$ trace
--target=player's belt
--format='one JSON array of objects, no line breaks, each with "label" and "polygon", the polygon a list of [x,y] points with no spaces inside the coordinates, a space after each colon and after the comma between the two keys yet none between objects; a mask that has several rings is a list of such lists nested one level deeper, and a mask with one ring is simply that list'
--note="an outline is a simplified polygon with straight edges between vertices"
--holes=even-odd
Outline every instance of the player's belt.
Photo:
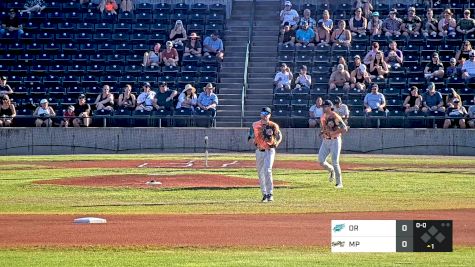
[{"label": "player's belt", "polygon": [[330,140],[334,139],[338,139],[339,137],[340,136],[336,137],[329,137],[331,138],[324,137],[324,139]]},{"label": "player's belt", "polygon": [[267,150],[265,149],[257,149],[261,152],[265,152]]}]

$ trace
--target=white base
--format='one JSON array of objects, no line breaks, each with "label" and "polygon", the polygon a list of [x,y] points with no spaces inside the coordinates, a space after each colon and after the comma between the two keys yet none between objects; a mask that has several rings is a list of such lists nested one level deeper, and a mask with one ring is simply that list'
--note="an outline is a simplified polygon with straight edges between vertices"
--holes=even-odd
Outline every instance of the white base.
[{"label": "white base", "polygon": [[84,218],[80,218],[74,219],[74,223],[77,224],[98,224],[107,223],[107,220],[105,219],[93,217],[82,217]]}]

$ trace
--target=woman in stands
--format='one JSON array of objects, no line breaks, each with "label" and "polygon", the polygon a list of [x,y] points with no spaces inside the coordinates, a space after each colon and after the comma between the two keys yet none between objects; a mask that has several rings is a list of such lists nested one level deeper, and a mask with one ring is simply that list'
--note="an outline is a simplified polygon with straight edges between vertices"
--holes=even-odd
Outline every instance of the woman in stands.
[{"label": "woman in stands", "polygon": [[349,19],[349,25],[351,32],[352,36],[361,35],[366,35],[367,25],[367,20],[366,18],[362,16],[362,9],[358,7],[355,11],[355,15]]},{"label": "woman in stands", "polygon": [[33,114],[33,116],[37,118],[35,122],[36,127],[42,127],[43,125],[47,127],[51,127],[52,126],[52,122],[51,118],[56,116],[56,114],[52,107],[48,103],[47,99],[42,99],[40,102],[40,107],[36,108],[36,109]]},{"label": "woman in stands", "polygon": [[191,110],[191,112],[193,112],[195,107],[197,104],[197,99],[196,90],[191,84],[187,84],[184,89],[180,94],[178,98],[178,102],[176,107],[177,111],[179,109]]},{"label": "woman in stands", "polygon": [[351,77],[350,79],[351,85],[350,85],[352,89],[355,88],[361,92],[365,92],[366,88],[366,85],[371,83],[371,79],[369,73],[367,72],[366,65],[362,64],[361,64],[351,72]]},{"label": "woman in stands", "polygon": [[332,31],[333,27],[333,22],[331,18],[328,10],[324,10],[322,16],[324,17],[318,21],[318,23],[322,23],[322,27],[329,33]]},{"label": "woman in stands", "polygon": [[99,110],[106,110],[113,111],[114,100],[114,96],[111,92],[110,94],[110,89],[109,85],[104,85],[102,91],[102,93],[98,95],[94,104],[96,105],[96,109]]},{"label": "woman in stands", "polygon": [[133,0],[122,0],[122,1],[120,5],[120,9],[121,7],[122,12],[132,12],[134,8],[134,5]]},{"label": "woman in stands", "polygon": [[99,3],[98,8],[102,14],[105,11],[112,14],[117,14],[117,11],[116,11],[118,8],[117,2],[114,0],[103,0]]},{"label": "woman in stands", "polygon": [[173,46],[173,45],[172,41],[167,41],[166,46],[166,50],[162,51],[161,54],[161,58],[165,66],[172,66],[174,67],[178,65],[179,60],[179,56],[177,51]]},{"label": "woman in stands", "polygon": [[186,42],[183,56],[187,56],[192,55],[198,57],[202,56],[201,55],[202,47],[200,42],[199,37],[196,33],[193,32],[189,37],[189,40]]},{"label": "woman in stands", "polygon": [[407,113],[417,111],[420,109],[422,101],[422,97],[419,93],[419,91],[417,87],[416,86],[412,86],[410,91],[410,95],[407,96],[404,101],[403,106],[405,108],[405,112]]},{"label": "woman in stands", "polygon": [[171,31],[169,35],[169,39],[172,41],[175,46],[183,46],[183,41],[184,43],[187,39],[187,34],[185,29],[181,20],[177,20],[174,27]]},{"label": "woman in stands", "polygon": [[152,50],[144,53],[144,57],[143,61],[142,66],[148,67],[149,66],[159,66],[160,64],[160,50],[161,46],[160,43],[155,43],[155,44]]},{"label": "woman in stands", "polygon": [[123,93],[119,95],[118,104],[119,109],[123,109],[132,111],[135,110],[136,102],[136,96],[130,91],[132,91],[132,87],[130,84],[126,84],[123,89]]},{"label": "woman in stands", "polygon": [[2,102],[0,106],[0,127],[7,127],[11,126],[12,121],[16,114],[15,106],[12,104],[10,99],[8,95],[3,95],[2,98]]},{"label": "woman in stands", "polygon": [[389,74],[389,70],[387,64],[384,59],[384,55],[382,51],[378,51],[375,56],[375,59],[371,62],[370,67],[371,80],[372,79],[384,79],[385,75]]},{"label": "woman in stands", "polygon": [[337,70],[337,66],[340,64],[342,64],[344,66],[344,70],[347,71],[349,71],[349,69],[348,65],[344,56],[340,56],[338,59],[337,65],[333,66],[332,71],[333,72]]},{"label": "woman in stands", "polygon": [[450,9],[446,9],[443,14],[443,18],[440,20],[438,24],[439,36],[444,37],[448,35],[456,36],[456,28],[457,24],[455,19],[453,18],[453,14]]},{"label": "woman in stands", "polygon": [[455,57],[458,61],[459,64],[463,65],[464,62],[469,59],[469,53],[472,49],[472,47],[470,41],[466,40],[468,41],[463,42],[461,49],[457,51]]},{"label": "woman in stands", "polygon": [[461,97],[456,91],[454,88],[451,88],[451,92],[445,96],[444,100],[447,108],[453,108],[454,106],[454,101],[457,100],[460,102],[462,101]]},{"label": "woman in stands", "polygon": [[372,15],[372,17],[368,24],[368,30],[370,35],[374,36],[381,35],[382,33],[382,28],[383,22],[379,17],[379,12],[373,12]]},{"label": "woman in stands", "polygon": [[333,32],[332,37],[333,46],[342,45],[340,46],[349,47],[351,46],[352,36],[350,31],[346,29],[346,23],[343,19],[338,22],[338,29],[337,29]]}]

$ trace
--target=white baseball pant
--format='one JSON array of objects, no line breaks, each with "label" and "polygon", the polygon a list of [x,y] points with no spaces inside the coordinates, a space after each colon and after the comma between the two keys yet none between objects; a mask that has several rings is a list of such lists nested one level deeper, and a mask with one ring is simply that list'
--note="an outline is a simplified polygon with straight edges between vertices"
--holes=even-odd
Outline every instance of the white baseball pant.
[{"label": "white baseball pant", "polygon": [[259,180],[261,191],[263,195],[272,194],[273,192],[273,184],[272,169],[275,157],[275,148],[272,148],[261,151],[258,148],[256,151],[256,163]]},{"label": "white baseball pant", "polygon": [[[341,148],[342,141],[341,137],[334,139],[327,139],[323,138],[322,143],[319,150],[318,159],[321,166],[325,169],[330,172],[335,172],[336,185],[342,184],[341,169],[339,164],[339,160]],[[326,160],[330,153],[332,160],[332,166]]]}]

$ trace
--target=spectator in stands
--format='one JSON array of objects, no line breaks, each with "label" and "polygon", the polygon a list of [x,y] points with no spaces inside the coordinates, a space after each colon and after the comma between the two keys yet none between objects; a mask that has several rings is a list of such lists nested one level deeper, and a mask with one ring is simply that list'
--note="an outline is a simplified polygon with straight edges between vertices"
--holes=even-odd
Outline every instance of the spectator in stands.
[{"label": "spectator in stands", "polygon": [[98,95],[94,104],[95,105],[97,110],[104,110],[113,111],[114,100],[114,96],[110,91],[110,86],[108,85],[104,85],[102,89],[102,93]]},{"label": "spectator in stands", "polygon": [[80,94],[78,98],[78,102],[74,107],[74,113],[75,117],[73,121],[74,128],[75,127],[82,127],[80,126],[88,127],[91,123],[91,118],[90,113],[91,115],[91,109],[90,105],[86,102],[86,97],[84,94]]},{"label": "spectator in stands", "polygon": [[351,73],[351,89],[355,88],[363,93],[366,89],[366,85],[372,82],[369,74],[367,71],[366,65],[360,63],[359,67],[355,68]]},{"label": "spectator in stands", "polygon": [[120,6],[121,11],[124,12],[132,12],[134,8],[134,5],[133,0],[122,0]]},{"label": "spectator in stands", "polygon": [[394,40],[389,43],[389,50],[385,52],[385,60],[388,64],[388,68],[389,68],[393,69],[402,67],[403,63],[403,55],[402,51],[397,48],[397,44]]},{"label": "spectator in stands", "polygon": [[446,69],[445,73],[446,77],[456,77],[460,78],[462,75],[462,70],[461,65],[456,66],[457,62],[455,58],[451,58],[449,64],[450,64]]},{"label": "spectator in stands", "polygon": [[424,70],[424,75],[427,80],[429,80],[436,77],[439,78],[443,78],[444,76],[445,71],[444,70],[444,66],[441,62],[439,58],[439,56],[437,52],[432,53],[431,61],[426,66]]},{"label": "spectator in stands", "polygon": [[0,106],[0,127],[7,127],[11,126],[13,119],[16,115],[16,110],[14,105],[12,104],[10,99],[8,95],[3,95],[2,98],[2,102]]},{"label": "spectator in stands", "polygon": [[358,7],[355,11],[354,16],[350,18],[349,23],[350,30],[352,35],[354,36],[359,35],[366,35],[367,27],[367,20],[366,18],[362,16],[362,9]]},{"label": "spectator in stands", "polygon": [[363,12],[363,16],[367,18],[370,18],[371,15],[373,10],[372,1],[373,0],[355,0],[353,4],[353,7],[354,9],[361,8]]},{"label": "spectator in stands", "polygon": [[333,21],[330,17],[329,11],[328,10],[324,10],[322,14],[322,19],[319,19],[318,22],[319,23],[321,22],[322,23],[322,27],[328,32],[329,35],[333,28]]},{"label": "spectator in stands", "polygon": [[156,93],[152,90],[151,89],[151,85],[149,82],[145,82],[142,87],[143,91],[137,98],[137,105],[136,110],[142,110],[149,111],[153,110],[154,101]]},{"label": "spectator in stands", "polygon": [[332,73],[329,80],[329,89],[332,90],[336,89],[337,87],[341,87],[345,90],[349,90],[350,88],[350,76],[349,72],[345,70],[343,65],[338,63],[337,70]]},{"label": "spectator in stands", "polygon": [[465,119],[468,113],[466,109],[461,105],[461,101],[459,99],[455,99],[453,103],[453,107],[449,107],[446,112],[447,117],[444,122],[443,128],[446,129],[450,127],[453,127],[457,126],[461,128],[462,129],[466,128],[466,124]]},{"label": "spectator in stands", "polygon": [[290,26],[287,22],[286,22],[284,26],[281,30],[279,39],[279,43],[283,45],[287,45],[294,46],[295,42],[295,32]]},{"label": "spectator in stands", "polygon": [[412,86],[410,90],[410,95],[407,96],[404,101],[403,106],[405,108],[405,112],[407,113],[417,111],[420,109],[422,101],[422,97],[423,96],[419,95],[419,90],[416,86]]},{"label": "spectator in stands", "polygon": [[116,15],[117,13],[118,8],[119,8],[116,1],[114,0],[103,0],[99,3],[98,8],[102,14],[105,10],[108,14],[109,13]]},{"label": "spectator in stands", "polygon": [[315,101],[315,104],[310,107],[309,112],[309,118],[308,122],[309,124],[309,128],[321,127],[320,126],[320,118],[323,114],[323,101],[322,97],[317,97]]},{"label": "spectator in stands", "polygon": [[385,111],[386,103],[385,96],[381,93],[378,92],[379,88],[378,84],[373,83],[371,87],[371,93],[366,94],[365,98],[364,99],[365,113],[367,114],[377,110],[381,111]]},{"label": "spectator in stands", "polygon": [[310,89],[312,83],[311,76],[307,74],[307,67],[306,65],[302,65],[298,76],[295,80],[296,89],[297,88],[305,88]]},{"label": "spectator in stands", "polygon": [[159,86],[159,91],[156,93],[155,98],[153,105],[155,109],[160,110],[162,109],[170,111],[174,108],[173,103],[174,105],[174,99],[178,93],[177,92],[176,90],[170,90],[168,87],[166,82],[161,82]]},{"label": "spectator in stands", "polygon": [[371,80],[372,79],[384,79],[387,74],[389,73],[389,69],[387,64],[384,58],[384,55],[382,51],[380,51],[376,53],[375,59],[371,62],[370,67]]},{"label": "spectator in stands", "polygon": [[322,22],[318,22],[317,26],[316,37],[316,41],[317,45],[322,46],[329,46],[330,39],[331,35],[329,31],[325,28]]},{"label": "spectator in stands", "polygon": [[10,9],[10,10],[7,17],[6,18],[2,20],[2,26],[0,30],[0,37],[4,35],[8,32],[12,34],[17,32],[18,37],[21,37],[23,33],[24,33],[22,24],[20,23],[19,19],[16,15],[16,11],[14,9]]},{"label": "spectator in stands", "polygon": [[468,121],[467,123],[470,128],[475,128],[475,96],[474,94],[472,102],[474,104],[470,106],[468,110]]},{"label": "spectator in stands", "polygon": [[418,36],[420,35],[420,31],[422,24],[422,22],[421,18],[416,15],[416,9],[413,7],[409,7],[407,16],[405,17],[401,26],[402,34],[405,36]]},{"label": "spectator in stands", "polygon": [[166,49],[161,52],[160,56],[165,66],[171,66],[176,67],[178,64],[179,60],[179,56],[177,51],[173,46],[173,42],[171,41],[167,41],[166,44]]},{"label": "spectator in stands", "polygon": [[343,104],[341,99],[338,95],[334,100],[333,102],[334,104],[334,111],[344,120],[345,124],[349,125],[348,124],[348,120],[350,115],[350,112],[348,106],[345,104]]},{"label": "spectator in stands", "polygon": [[383,25],[383,31],[387,37],[397,36],[395,37],[397,37],[401,35],[401,31],[402,20],[398,18],[397,17],[397,11],[396,9],[392,9],[389,14],[389,17],[384,20]]},{"label": "spectator in stands", "polygon": [[74,114],[75,107],[72,105],[71,105],[64,111],[63,116],[63,118],[60,123],[60,127],[69,127],[71,124],[72,126],[72,121],[75,117],[75,112]]},{"label": "spectator in stands", "polygon": [[185,43],[185,48],[183,56],[187,56],[192,55],[197,57],[201,57],[202,53],[202,47],[199,39],[200,37],[194,32],[189,36],[189,40]]},{"label": "spectator in stands", "polygon": [[377,42],[373,42],[371,47],[373,48],[365,55],[365,56],[363,60],[364,64],[368,65],[368,66],[373,62],[375,58],[377,53],[380,52],[379,47],[379,43]]},{"label": "spectator in stands", "polygon": [[8,94],[12,94],[13,92],[12,88],[7,84],[7,77],[5,76],[1,76],[0,79],[0,96],[6,95]]},{"label": "spectator in stands", "polygon": [[450,9],[446,9],[443,14],[443,18],[439,20],[438,26],[439,34],[442,38],[448,35],[456,36],[456,28],[457,24],[456,20],[452,17],[453,14]]},{"label": "spectator in stands", "polygon": [[462,47],[457,52],[455,56],[455,57],[458,61],[459,64],[463,65],[465,61],[469,59],[469,54],[471,50],[472,52],[472,47],[470,41],[466,40],[468,41],[463,42]]},{"label": "spectator in stands", "polygon": [[280,89],[282,88],[286,90],[291,90],[290,85],[293,78],[293,75],[289,67],[284,63],[282,63],[280,69],[281,71],[276,73],[274,80],[274,84],[275,88]]},{"label": "spectator in stands", "polygon": [[445,101],[446,105],[444,105],[448,108],[453,107],[454,105],[455,100],[459,100],[460,102],[462,101],[461,97],[456,91],[454,88],[451,88],[449,93],[445,96]]},{"label": "spectator in stands", "polygon": [[283,10],[281,10],[280,15],[281,26],[282,24],[283,26],[286,22],[295,30],[296,30],[298,22],[299,22],[299,16],[298,12],[294,9],[292,9],[292,3],[289,1],[285,1],[285,6]]},{"label": "spectator in stands", "polygon": [[131,111],[135,110],[136,104],[136,97],[132,92],[132,87],[130,84],[126,84],[123,88],[123,93],[119,95],[118,102],[118,108]]},{"label": "spectator in stands", "polygon": [[430,82],[428,86],[427,91],[423,94],[422,111],[426,113],[432,111],[445,112],[445,107],[442,105],[444,104],[442,96],[440,92],[436,91],[434,83]]},{"label": "spectator in stands", "polygon": [[224,48],[223,43],[219,36],[218,32],[213,32],[210,37],[206,37],[203,43],[204,51],[204,55],[206,56],[210,55],[212,56],[216,56],[216,58],[222,61],[224,57]]},{"label": "spectator in stands", "polygon": [[297,42],[296,45],[299,46],[314,46],[314,43],[313,43],[315,36],[314,30],[310,28],[307,22],[303,22],[301,29],[297,30],[296,35]]},{"label": "spectator in stands", "polygon": [[351,46],[352,36],[350,31],[346,29],[346,23],[343,19],[338,22],[338,27],[337,29],[333,31],[332,38],[333,45],[336,46],[340,45],[345,47],[349,47]]},{"label": "spectator in stands", "polygon": [[302,27],[304,24],[305,21],[307,23],[309,28],[315,31],[317,25],[315,20],[311,17],[311,12],[309,9],[305,9],[303,12],[303,17],[301,17],[299,22],[298,25],[298,26]]},{"label": "spectator in stands", "polygon": [[384,21],[380,20],[380,15],[378,11],[372,13],[372,17],[368,24],[367,30],[368,29],[370,35],[373,36],[381,35],[382,33],[382,28],[383,22]]},{"label": "spectator in stands", "polygon": [[46,4],[44,0],[27,0],[24,5],[24,10],[22,10],[21,9],[20,14],[22,14],[25,12],[30,14],[32,12],[41,12],[46,8]]},{"label": "spectator in stands", "polygon": [[475,77],[475,50],[471,50],[469,53],[469,60],[465,61],[462,67],[462,78],[468,80],[474,77]]},{"label": "spectator in stands", "polygon": [[337,71],[338,67],[338,64],[342,64],[344,66],[344,70],[347,71],[349,71],[349,69],[348,65],[344,56],[339,56],[338,59],[337,65],[334,65],[332,69],[332,72]]},{"label": "spectator in stands", "polygon": [[196,90],[191,84],[187,84],[184,89],[180,94],[178,98],[178,102],[176,108],[177,109],[182,109],[189,110],[194,113],[194,109],[197,104],[197,99]]},{"label": "spectator in stands", "polygon": [[49,104],[47,99],[42,99],[40,102],[40,106],[36,108],[36,109],[33,114],[33,116],[37,118],[35,122],[36,127],[42,127],[43,125],[47,127],[51,127],[52,126],[52,122],[51,118],[56,116],[56,114],[52,107]]},{"label": "spectator in stands", "polygon": [[460,34],[466,35],[471,33],[475,31],[475,20],[471,18],[470,17],[471,13],[469,9],[466,9],[464,12],[464,17],[458,21],[457,27],[456,28],[457,32],[462,33]]},{"label": "spectator in stands", "polygon": [[182,21],[181,20],[177,20],[175,23],[175,25],[172,29],[169,35],[169,38],[172,42],[174,46],[178,46],[182,47],[184,42],[187,40],[187,33]]},{"label": "spectator in stands", "polygon": [[218,99],[217,95],[213,93],[214,87],[212,83],[208,83],[204,88],[204,91],[199,94],[197,101],[197,105],[199,109],[204,110],[211,112],[211,117],[215,117],[216,115],[216,108],[218,104]]},{"label": "spectator in stands", "polygon": [[438,23],[437,19],[435,19],[433,15],[433,11],[430,7],[426,12],[426,15],[423,22],[423,26],[421,31],[423,35],[423,36],[427,38],[429,35],[433,37],[436,37],[438,33]]},{"label": "spectator in stands", "polygon": [[148,67],[149,66],[159,66],[160,64],[160,50],[161,46],[160,43],[155,43],[155,44],[152,50],[144,53],[144,57],[143,61],[142,66]]},{"label": "spectator in stands", "polygon": [[362,63],[361,61],[361,57],[359,55],[355,55],[353,59],[353,64],[351,69],[355,69],[359,67]]}]

